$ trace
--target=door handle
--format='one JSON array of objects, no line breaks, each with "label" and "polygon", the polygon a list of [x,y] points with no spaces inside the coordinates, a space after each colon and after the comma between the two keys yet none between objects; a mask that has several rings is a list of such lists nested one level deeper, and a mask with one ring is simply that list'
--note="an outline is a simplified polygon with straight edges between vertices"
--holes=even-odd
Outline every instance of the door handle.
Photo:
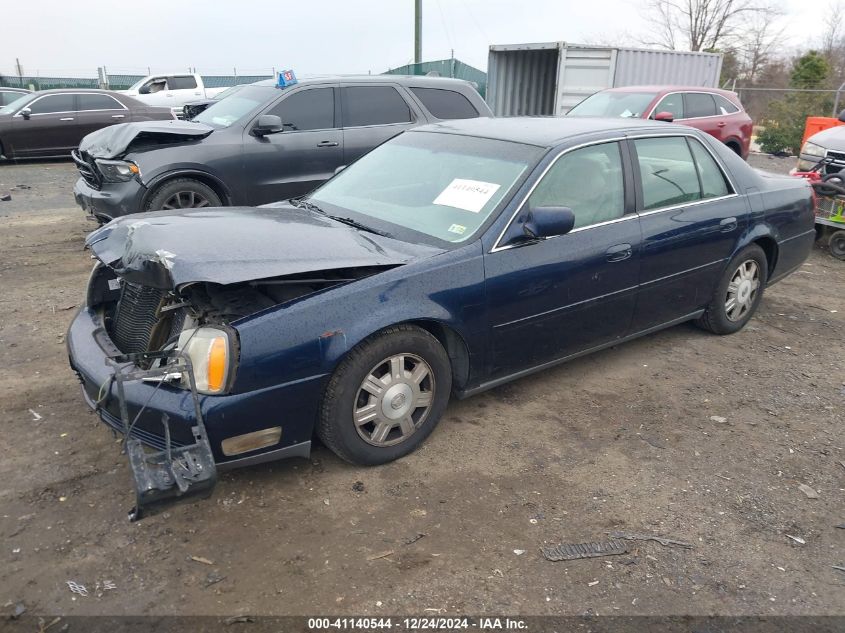
[{"label": "door handle", "polygon": [[72,121],[75,119],[72,117],[63,117],[65,118],[60,118],[60,121]]},{"label": "door handle", "polygon": [[334,141],[330,141],[326,140],[327,141],[322,141],[317,144],[317,147],[335,147],[339,145],[339,143]]},{"label": "door handle", "polygon": [[717,125],[720,128],[722,128],[726,126],[726,122],[722,121],[720,122],[718,122]]},{"label": "door handle", "polygon": [[726,233],[730,232],[736,229],[738,225],[737,219],[734,216],[729,218],[723,219],[720,223],[720,232]]},{"label": "door handle", "polygon": [[125,115],[120,114],[118,115],[112,115],[111,119],[112,118],[115,119],[121,119],[125,118]]},{"label": "door handle", "polygon": [[620,244],[610,247],[606,252],[606,258],[608,262],[616,262],[625,260],[631,257],[633,252],[632,245],[626,243],[624,244]]}]

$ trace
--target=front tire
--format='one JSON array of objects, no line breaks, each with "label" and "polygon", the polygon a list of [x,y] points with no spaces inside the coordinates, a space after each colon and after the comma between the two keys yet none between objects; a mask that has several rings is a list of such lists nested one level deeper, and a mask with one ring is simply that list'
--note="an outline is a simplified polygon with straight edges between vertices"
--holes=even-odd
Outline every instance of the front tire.
[{"label": "front tire", "polygon": [[157,210],[175,210],[191,208],[217,207],[222,206],[221,198],[211,187],[197,180],[189,178],[178,178],[167,182],[160,186],[149,199],[144,210],[150,211]]},{"label": "front tire", "polygon": [[751,318],[759,306],[768,279],[768,263],[764,251],[755,243],[741,250],[730,262],[704,314],[696,322],[699,327],[720,335],[732,334],[742,329]]},{"label": "front tire", "polygon": [[437,425],[447,405],[452,385],[451,367],[448,356],[439,341],[427,331],[413,325],[401,325],[388,328],[364,341],[350,352],[334,371],[324,394],[316,433],[323,443],[344,460],[360,465],[377,465],[398,459],[415,450]]}]

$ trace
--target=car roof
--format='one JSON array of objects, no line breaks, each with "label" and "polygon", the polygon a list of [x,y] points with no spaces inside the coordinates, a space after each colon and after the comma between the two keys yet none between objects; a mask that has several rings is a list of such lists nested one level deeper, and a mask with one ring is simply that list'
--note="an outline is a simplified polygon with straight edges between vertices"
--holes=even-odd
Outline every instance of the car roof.
[{"label": "car roof", "polygon": [[127,97],[115,91],[87,88],[66,88],[64,89],[55,89],[41,90],[33,92],[34,95],[40,96],[52,94],[76,93],[91,94],[107,94],[113,96],[120,96]]},{"label": "car roof", "polygon": [[[296,85],[331,83],[366,84],[371,83],[392,83],[410,87],[435,88],[472,86],[470,82],[460,79],[442,77],[403,75],[327,75],[315,77],[300,78]],[[274,80],[262,80],[248,85],[255,86],[269,86],[276,87]]]},{"label": "car roof", "polygon": [[700,86],[678,85],[637,85],[631,86],[608,88],[602,92],[649,92],[660,93],[685,92],[705,92],[718,94],[726,96],[732,96],[736,97],[736,93],[734,92],[716,88]]},{"label": "car roof", "polygon": [[9,86],[0,86],[0,91],[9,91],[27,93],[33,92],[32,91],[26,88],[13,87]]},{"label": "car roof", "polygon": [[434,132],[486,138],[545,147],[553,147],[569,139],[582,135],[600,132],[608,132],[647,131],[664,132],[668,130],[689,129],[682,126],[669,126],[664,122],[660,122],[631,118],[622,119],[616,118],[582,117],[510,117],[498,118],[484,117],[447,121],[420,126],[408,133],[427,132]]}]

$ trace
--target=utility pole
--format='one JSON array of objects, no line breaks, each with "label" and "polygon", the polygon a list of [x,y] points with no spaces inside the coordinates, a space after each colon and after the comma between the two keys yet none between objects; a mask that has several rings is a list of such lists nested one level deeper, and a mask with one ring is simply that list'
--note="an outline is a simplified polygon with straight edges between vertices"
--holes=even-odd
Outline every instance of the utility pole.
[{"label": "utility pole", "polygon": [[422,62],[422,0],[415,0],[415,4],[414,45],[414,63],[418,64]]}]

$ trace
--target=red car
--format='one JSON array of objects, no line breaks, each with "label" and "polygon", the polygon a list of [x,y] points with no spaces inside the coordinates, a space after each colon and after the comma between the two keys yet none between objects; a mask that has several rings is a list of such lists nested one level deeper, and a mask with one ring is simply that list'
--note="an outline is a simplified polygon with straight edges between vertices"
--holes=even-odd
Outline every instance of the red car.
[{"label": "red car", "polygon": [[719,139],[744,159],[748,156],[752,132],[752,121],[740,103],[736,93],[714,88],[668,86],[631,86],[604,90],[591,95],[569,111],[567,116],[631,117],[680,123],[697,128]]}]

